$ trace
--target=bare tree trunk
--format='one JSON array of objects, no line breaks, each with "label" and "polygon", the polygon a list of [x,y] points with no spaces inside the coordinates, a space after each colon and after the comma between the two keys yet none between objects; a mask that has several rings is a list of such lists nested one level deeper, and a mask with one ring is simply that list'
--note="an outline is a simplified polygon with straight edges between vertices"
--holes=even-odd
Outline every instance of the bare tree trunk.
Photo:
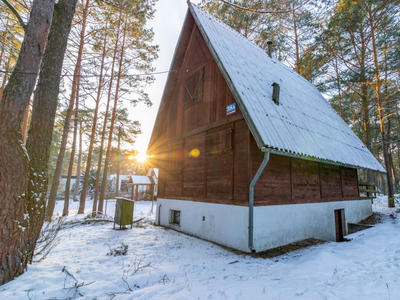
[{"label": "bare tree trunk", "polygon": [[[8,31],[9,21],[7,18],[7,22],[5,26],[5,31],[3,35],[2,42],[2,46],[3,44],[0,54],[0,67],[1,67],[3,60],[5,56],[5,47],[8,34]],[[4,75],[2,84],[0,88],[0,103],[1,101],[3,92],[6,80],[6,77],[7,73],[4,74]],[[7,66],[9,65],[11,54],[10,55],[7,62]]]},{"label": "bare tree trunk", "polygon": [[[29,201],[29,216],[31,221],[30,234],[31,255],[32,255],[44,221],[45,216],[46,198],[48,187],[48,162],[50,154],[54,123],[57,106],[62,67],[69,34],[75,10],[77,0],[59,0],[55,6],[55,9],[45,55],[43,59],[39,81],[36,89],[32,112],[32,116],[26,145],[30,157],[35,159],[30,160],[29,189],[30,196]],[[55,76],[49,76],[46,74],[52,74]]]},{"label": "bare tree trunk", "polygon": [[[118,197],[119,188],[120,174],[120,159],[118,159],[117,162],[117,169],[116,180],[116,184],[115,197]],[[119,126],[118,129],[118,143],[117,147],[118,151],[118,156],[122,155],[121,154],[121,148],[120,150],[121,142],[121,126]]]},{"label": "bare tree trunk", "polygon": [[3,34],[2,41],[3,39],[2,44],[3,44],[2,48],[0,52],[0,65],[1,67],[5,54],[5,47],[8,34],[9,19],[8,18],[5,26],[5,30]]},{"label": "bare tree trunk", "polygon": [[[108,94],[106,110],[105,117],[103,125],[100,150],[98,163],[96,177],[95,192],[93,206],[93,213],[97,213],[99,211],[97,207],[97,201],[99,193],[99,183],[100,179],[101,167],[103,151],[105,137],[105,133],[107,125],[109,110],[111,99],[111,95],[114,76],[114,70],[117,52],[118,50],[118,44],[119,40],[120,30],[121,12],[119,17],[117,31],[115,44],[112,64],[111,69],[111,78],[110,78]],[[104,160],[107,161],[108,157]],[[104,173],[103,176],[104,178]]]},{"label": "bare tree trunk", "polygon": [[[363,135],[363,142],[372,153],[371,129],[370,120],[369,106],[368,88],[368,82],[366,74],[366,45],[365,47],[366,42],[364,36],[364,28],[361,28],[360,32],[361,42],[362,44],[360,58],[361,86],[361,107],[362,113]],[[373,176],[371,170],[367,169],[366,172],[366,182],[373,182]]]},{"label": "bare tree trunk", "polygon": [[[127,28],[125,23],[124,25],[123,32],[123,38],[122,45],[120,53],[119,62],[119,67],[115,92],[114,99],[114,104],[109,134],[108,139],[108,143],[104,168],[100,195],[98,211],[102,213],[103,211],[103,205],[105,197],[105,192],[108,172],[109,160],[111,149],[113,132],[116,115],[118,100],[118,96],[121,77],[122,69],[124,54],[125,46],[126,32]],[[120,18],[121,21],[121,15]]]},{"label": "bare tree trunk", "polygon": [[335,54],[335,64],[336,80],[338,91],[338,99],[340,114],[341,118],[344,119],[343,116],[342,99],[341,91],[340,78],[338,67],[337,57]]},{"label": "bare tree trunk", "polygon": [[78,77],[80,74],[84,43],[85,43],[85,34],[87,15],[88,10],[89,6],[89,0],[86,0],[86,4],[85,8],[83,12],[82,23],[82,28],[80,36],[80,41],[78,53],[77,60],[75,67],[69,104],[66,117],[65,119],[61,143],[52,185],[50,192],[48,203],[46,210],[46,220],[51,220],[54,210],[56,197],[62,170],[63,161],[65,153],[69,130],[73,107],[77,89]]},{"label": "bare tree trunk", "polygon": [[77,78],[77,82],[78,80],[77,87],[75,105],[74,133],[73,137],[72,148],[69,162],[69,166],[68,170],[67,179],[64,196],[64,204],[62,216],[67,216],[69,212],[69,200],[70,196],[71,180],[72,172],[74,163],[76,147],[77,135],[78,124],[79,100],[80,76]]},{"label": "bare tree trunk", "polygon": [[73,199],[74,201],[78,201],[78,195],[80,184],[81,172],[82,154],[82,137],[83,133],[82,126],[82,122],[80,122],[79,131],[79,151],[78,155],[77,172],[77,176],[75,184],[74,194],[73,195]]},{"label": "bare tree trunk", "polygon": [[[3,77],[2,86],[1,84],[0,91],[0,102],[1,102],[3,95],[4,90],[7,80],[7,73],[5,73]],[[8,70],[10,65],[11,57],[12,56],[9,56],[7,62],[6,66],[6,70]]]},{"label": "bare tree trunk", "polygon": [[[301,69],[299,47],[298,35],[297,28],[296,17],[296,13],[294,9],[292,12],[293,25],[294,37],[296,53],[296,72],[299,74],[301,74]],[[293,5],[294,7],[294,4]]]},{"label": "bare tree trunk", "polygon": [[380,128],[382,143],[383,154],[386,170],[386,175],[388,190],[388,207],[394,207],[394,200],[393,185],[392,181],[390,161],[388,156],[389,142],[386,141],[386,137],[384,121],[383,105],[381,97],[381,85],[380,78],[378,57],[377,48],[375,37],[375,25],[373,21],[373,17],[371,7],[368,7],[369,19],[371,33],[371,37],[373,49],[372,53],[373,55],[374,66],[375,76],[375,89],[377,97],[378,111],[379,118],[380,124]]},{"label": "bare tree trunk", "polygon": [[[25,144],[26,141],[28,126],[28,122],[30,110],[30,105],[28,105],[26,109],[26,110],[22,126],[21,131],[22,139]],[[35,94],[35,92],[32,93]]]},{"label": "bare tree trunk", "polygon": [[[107,36],[107,24],[106,26],[106,31],[103,44],[103,50],[101,64],[99,81],[98,86],[96,102],[93,121],[90,141],[86,166],[85,174],[80,198],[80,202],[78,211],[78,215],[84,213],[85,207],[85,201],[89,179],[91,164],[92,157],[97,125],[98,113],[100,101],[101,93],[103,85],[103,75],[105,58],[106,54]],[[96,209],[95,205],[92,206],[94,207],[93,211],[97,210]],[[93,202],[96,203],[96,197]]]},{"label": "bare tree trunk", "polygon": [[21,139],[20,129],[36,80],[46,43],[54,7],[54,0],[37,0],[33,2],[29,20],[29,25],[22,44],[17,63],[5,89],[0,104],[0,208],[0,222],[1,226],[0,235],[0,286],[23,273],[27,266],[30,256],[29,232],[32,219],[26,218],[28,211],[27,206],[29,199],[28,183],[29,179],[29,158]]}]

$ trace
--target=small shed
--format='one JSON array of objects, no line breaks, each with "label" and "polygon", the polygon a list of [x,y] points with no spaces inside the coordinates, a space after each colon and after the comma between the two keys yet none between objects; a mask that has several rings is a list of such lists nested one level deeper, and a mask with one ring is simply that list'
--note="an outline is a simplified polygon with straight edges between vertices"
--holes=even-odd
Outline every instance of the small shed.
[{"label": "small shed", "polygon": [[138,199],[139,191],[139,186],[151,187],[149,188],[151,189],[145,189],[151,191],[151,200],[155,199],[154,198],[154,189],[155,183],[152,177],[151,176],[137,175],[132,175],[129,180],[129,182],[132,186],[131,191],[131,199],[136,201],[140,200]]}]

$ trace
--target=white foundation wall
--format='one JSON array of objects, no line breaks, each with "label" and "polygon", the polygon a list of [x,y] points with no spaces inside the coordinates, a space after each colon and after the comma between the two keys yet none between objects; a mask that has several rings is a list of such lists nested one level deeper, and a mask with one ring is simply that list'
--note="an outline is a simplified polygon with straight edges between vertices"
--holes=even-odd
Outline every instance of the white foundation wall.
[{"label": "white foundation wall", "polygon": [[[157,198],[156,224],[168,227],[223,245],[246,252],[248,252],[248,207],[189,201],[174,200]],[[180,211],[180,226],[169,224],[169,210],[176,210]]]},{"label": "white foundation wall", "polygon": [[[371,200],[352,200],[335,202],[285,205],[254,207],[254,249],[259,252],[309,238],[315,238],[325,240],[335,240],[336,235],[334,210],[344,209],[344,220],[347,234],[347,223],[357,223],[372,214]],[[157,198],[156,224],[167,227],[245,252],[250,252],[248,245],[248,229],[249,207],[208,203]],[[180,211],[180,226],[169,223],[170,209]]]},{"label": "white foundation wall", "polygon": [[372,214],[372,207],[371,200],[352,200],[350,201],[345,201],[318,203],[287,205],[265,206],[254,208],[254,247],[257,252],[281,246],[290,243],[310,238],[315,238],[323,240],[336,240],[335,218],[334,211],[338,209],[344,209],[344,221],[346,229],[345,236],[347,233],[347,223],[356,223],[366,218]]}]

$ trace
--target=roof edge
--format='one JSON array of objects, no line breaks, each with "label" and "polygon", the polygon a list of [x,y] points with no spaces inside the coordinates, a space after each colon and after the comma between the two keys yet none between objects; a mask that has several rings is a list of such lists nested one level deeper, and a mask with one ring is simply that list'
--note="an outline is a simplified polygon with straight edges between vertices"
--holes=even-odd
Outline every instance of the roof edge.
[{"label": "roof edge", "polygon": [[264,146],[270,153],[278,155],[301,159],[305,160],[319,162],[334,165],[352,168],[369,170],[376,171],[380,173],[386,174],[386,170],[382,167],[382,170],[363,167],[363,166],[348,164],[335,161],[329,160],[324,159],[296,153],[292,152],[284,151],[276,149],[266,146]]}]

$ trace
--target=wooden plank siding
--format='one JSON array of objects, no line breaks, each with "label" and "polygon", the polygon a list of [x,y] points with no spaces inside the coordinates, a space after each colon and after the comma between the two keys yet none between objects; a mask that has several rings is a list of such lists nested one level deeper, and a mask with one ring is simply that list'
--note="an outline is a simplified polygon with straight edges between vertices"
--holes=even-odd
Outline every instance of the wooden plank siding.
[{"label": "wooden plank siding", "polygon": [[[312,203],[360,199],[358,192],[358,187],[357,170],[343,167],[283,156],[271,154],[270,159],[264,171],[260,177],[255,187],[255,196],[254,200],[256,206],[272,205],[293,204]],[[263,158],[263,154],[258,148],[254,139],[251,137],[252,167],[252,171],[253,177]]]},{"label": "wooden plank siding", "polygon": [[[163,126],[156,129],[161,132],[152,133],[158,139],[153,142],[151,166],[159,168],[159,184],[158,197],[186,200],[247,206],[249,198],[249,185],[261,163],[264,155],[258,148],[238,105],[234,114],[226,115],[227,106],[236,102],[232,94],[198,29],[193,26],[186,53],[182,60],[182,66],[178,72],[174,90],[169,92],[169,107],[163,107]],[[310,161],[271,154],[270,160],[255,187],[255,202],[256,206],[323,202],[359,199],[358,190],[357,170]],[[199,95],[188,101],[187,97],[199,91]],[[196,90],[197,81],[203,84],[200,90]]]}]

